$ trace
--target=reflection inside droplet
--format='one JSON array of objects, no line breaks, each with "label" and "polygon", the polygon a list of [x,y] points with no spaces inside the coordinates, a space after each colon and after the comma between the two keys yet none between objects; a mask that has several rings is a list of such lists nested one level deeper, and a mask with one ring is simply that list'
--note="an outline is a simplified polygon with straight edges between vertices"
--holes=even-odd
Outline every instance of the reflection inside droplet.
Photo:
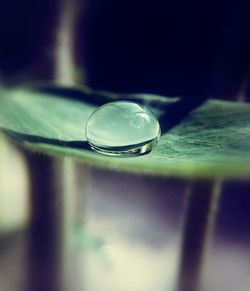
[{"label": "reflection inside droplet", "polygon": [[159,123],[155,116],[147,109],[140,105],[132,102],[118,101],[117,102],[107,103],[96,110],[90,117],[86,126],[86,138],[93,149],[104,154],[117,156],[128,155],[138,155],[147,153],[152,150],[153,147],[157,142],[160,136],[160,128]]}]

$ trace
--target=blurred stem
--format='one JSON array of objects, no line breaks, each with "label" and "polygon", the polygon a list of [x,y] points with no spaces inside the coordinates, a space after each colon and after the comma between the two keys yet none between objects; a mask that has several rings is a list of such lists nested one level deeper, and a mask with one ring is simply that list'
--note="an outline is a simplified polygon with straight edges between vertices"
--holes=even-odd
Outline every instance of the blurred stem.
[{"label": "blurred stem", "polygon": [[86,187],[89,176],[89,170],[85,167],[78,164],[73,159],[64,159],[61,168],[63,187],[62,191],[63,201],[62,233],[62,280],[63,284],[66,288],[66,290],[71,290],[78,286],[79,290],[84,290],[84,282],[82,278],[83,266],[83,255],[76,251],[74,243],[74,239],[76,235],[80,235],[75,231],[84,231],[85,227]]},{"label": "blurred stem", "polygon": [[76,25],[78,16],[79,6],[79,1],[75,0],[63,0],[62,3],[59,18],[58,28],[57,35],[56,54],[55,67],[55,81],[60,84],[65,85],[73,85],[76,78],[76,70],[74,48],[76,33]]},{"label": "blurred stem", "polygon": [[30,182],[30,201],[31,207],[30,228],[29,237],[27,286],[26,290],[31,291],[38,290],[55,291],[60,290],[59,278],[58,276],[60,272],[59,267],[60,243],[60,239],[58,230],[60,229],[60,203],[61,197],[55,186],[56,175],[52,158],[44,155],[40,155],[32,153],[26,153],[26,156],[29,168]]},{"label": "blurred stem", "polygon": [[71,159],[65,159],[57,162],[57,168],[60,173],[61,177],[61,192],[63,203],[62,207],[63,211],[63,216],[61,217],[62,225],[61,229],[62,247],[61,258],[62,274],[61,272],[62,278],[62,282],[65,287],[66,285],[66,290],[70,289],[68,285],[71,279],[69,274],[70,264],[69,265],[70,260],[71,246],[70,246],[75,213],[75,204],[77,203],[76,198],[76,192],[78,188],[78,185],[76,185],[76,167],[74,161]]},{"label": "blurred stem", "polygon": [[204,257],[206,252],[206,247],[209,235],[211,232],[215,215],[217,202],[218,201],[219,187],[220,183],[209,180],[198,180],[192,182],[187,197],[187,205],[184,223],[184,229],[182,243],[178,282],[177,291],[200,291],[200,287]]}]

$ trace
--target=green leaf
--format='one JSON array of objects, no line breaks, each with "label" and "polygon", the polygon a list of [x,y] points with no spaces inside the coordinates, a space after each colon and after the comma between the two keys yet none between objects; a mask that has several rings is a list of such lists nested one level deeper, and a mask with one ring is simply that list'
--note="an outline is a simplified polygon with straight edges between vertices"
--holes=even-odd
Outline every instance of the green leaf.
[{"label": "green leaf", "polygon": [[[0,128],[9,136],[19,143],[32,150],[53,155],[71,156],[81,162],[94,166],[130,172],[172,176],[211,177],[250,177],[250,105],[245,103],[214,100],[208,100],[200,102],[183,100],[179,98],[169,98],[151,95],[125,95],[121,96],[113,94],[97,93],[82,89],[58,88],[47,89],[41,90],[16,89],[12,90],[1,90],[0,99]],[[118,99],[131,100],[141,103],[149,107],[159,118],[163,133],[158,144],[149,154],[135,157],[111,157],[96,153],[88,147],[84,131],[87,120],[93,111],[100,105],[109,101],[113,101]]]}]

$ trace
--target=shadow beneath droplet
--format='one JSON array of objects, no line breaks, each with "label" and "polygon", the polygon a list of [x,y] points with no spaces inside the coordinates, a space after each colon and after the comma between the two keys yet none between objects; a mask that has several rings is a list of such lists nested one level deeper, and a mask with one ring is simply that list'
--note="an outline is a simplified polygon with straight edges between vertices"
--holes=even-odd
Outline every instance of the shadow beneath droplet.
[{"label": "shadow beneath droplet", "polygon": [[166,133],[167,132],[182,122],[190,113],[190,112],[194,110],[203,104],[206,100],[207,99],[199,99],[201,100],[186,98],[184,98],[174,103],[162,105],[162,108],[161,108],[164,112],[158,116],[158,120],[160,124],[162,134]]},{"label": "shadow beneath droplet", "polygon": [[44,137],[36,135],[33,135],[22,133],[7,129],[2,129],[3,132],[10,137],[21,143],[29,142],[32,143],[39,143],[48,144],[56,146],[67,147],[79,149],[84,149],[91,150],[91,148],[88,143],[87,141],[76,141],[78,140],[71,141],[67,141],[51,138]]}]

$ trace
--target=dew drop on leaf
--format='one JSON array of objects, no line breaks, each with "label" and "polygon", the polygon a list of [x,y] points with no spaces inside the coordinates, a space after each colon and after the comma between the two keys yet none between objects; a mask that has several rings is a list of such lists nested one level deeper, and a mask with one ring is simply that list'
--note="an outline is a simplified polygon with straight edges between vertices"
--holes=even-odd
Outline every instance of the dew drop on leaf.
[{"label": "dew drop on leaf", "polygon": [[160,126],[158,121],[154,115],[146,108],[141,105],[132,102],[120,101],[108,103],[98,108],[90,117],[87,123],[85,131],[88,142],[94,150],[104,154],[116,156],[139,155],[147,153],[151,151],[153,147],[157,142],[160,136]]}]

